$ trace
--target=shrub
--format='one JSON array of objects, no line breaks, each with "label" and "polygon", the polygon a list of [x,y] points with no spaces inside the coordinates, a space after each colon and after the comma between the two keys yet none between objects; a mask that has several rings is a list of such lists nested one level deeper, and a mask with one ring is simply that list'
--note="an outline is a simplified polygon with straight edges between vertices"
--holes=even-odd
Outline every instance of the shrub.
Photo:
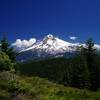
[{"label": "shrub", "polygon": [[9,81],[8,84],[8,91],[14,93],[12,92],[23,93],[29,92],[31,88],[32,88],[30,84],[22,82],[23,81],[19,82],[21,81],[11,80],[13,81]]},{"label": "shrub", "polygon": [[9,58],[5,53],[1,52],[0,53],[0,71],[6,70],[4,71],[12,70],[13,68],[13,64],[12,64],[10,59]]}]

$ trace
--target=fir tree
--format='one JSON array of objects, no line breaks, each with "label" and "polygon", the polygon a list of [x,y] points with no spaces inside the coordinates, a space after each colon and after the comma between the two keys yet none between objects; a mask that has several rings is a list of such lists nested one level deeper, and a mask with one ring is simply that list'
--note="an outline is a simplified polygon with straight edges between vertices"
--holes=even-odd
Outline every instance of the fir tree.
[{"label": "fir tree", "polygon": [[98,71],[98,66],[95,60],[97,60],[96,54],[97,56],[96,51],[96,49],[94,49],[94,43],[92,39],[88,39],[86,42],[86,46],[83,50],[85,56],[87,60],[87,64],[89,69],[90,74],[91,88],[91,89],[96,90],[98,89],[97,83],[98,85],[98,79],[97,81],[98,76],[97,69]]},{"label": "fir tree", "polygon": [[1,51],[6,53],[7,55],[9,45],[7,40],[5,36],[4,36],[2,40],[1,41]]},{"label": "fir tree", "polygon": [[14,62],[16,57],[16,51],[15,53],[12,47],[10,47],[10,46],[5,35],[4,35],[2,40],[1,41],[1,51],[5,53],[7,54],[5,55],[8,55],[12,62]]}]

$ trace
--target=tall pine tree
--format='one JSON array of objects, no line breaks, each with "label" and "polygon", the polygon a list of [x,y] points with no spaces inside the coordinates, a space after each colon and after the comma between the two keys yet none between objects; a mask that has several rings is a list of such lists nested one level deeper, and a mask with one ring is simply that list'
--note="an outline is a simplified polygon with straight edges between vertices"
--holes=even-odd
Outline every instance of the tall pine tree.
[{"label": "tall pine tree", "polygon": [[7,54],[5,55],[8,55],[12,62],[14,62],[16,57],[16,53],[14,51],[12,47],[10,47],[10,46],[5,35],[4,35],[2,40],[1,41],[1,51],[5,53]]},{"label": "tall pine tree", "polygon": [[84,49],[83,50],[85,56],[87,60],[87,64],[89,69],[90,74],[91,88],[93,90],[97,90],[98,88],[98,83],[100,80],[97,80],[99,76],[98,75],[98,71],[97,73],[98,69],[100,69],[99,67],[100,65],[98,66],[96,61],[99,60],[97,58],[96,49],[94,49],[94,43],[92,39],[88,39],[86,42],[86,45]]}]

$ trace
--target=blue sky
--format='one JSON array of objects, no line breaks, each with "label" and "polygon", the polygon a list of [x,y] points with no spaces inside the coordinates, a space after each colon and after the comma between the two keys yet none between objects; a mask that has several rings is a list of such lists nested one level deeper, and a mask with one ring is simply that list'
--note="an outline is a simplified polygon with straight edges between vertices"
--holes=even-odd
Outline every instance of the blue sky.
[{"label": "blue sky", "polygon": [[100,44],[100,0],[0,0],[0,38],[2,37],[2,33],[7,32],[9,40],[12,42],[14,42],[17,38],[24,39],[29,39],[33,37],[37,38],[39,39],[44,37],[45,35],[50,33],[67,41],[69,40],[68,37],[70,36],[74,36],[78,37],[78,40],[76,41],[85,41],[87,38],[91,37],[93,38],[95,42]]}]

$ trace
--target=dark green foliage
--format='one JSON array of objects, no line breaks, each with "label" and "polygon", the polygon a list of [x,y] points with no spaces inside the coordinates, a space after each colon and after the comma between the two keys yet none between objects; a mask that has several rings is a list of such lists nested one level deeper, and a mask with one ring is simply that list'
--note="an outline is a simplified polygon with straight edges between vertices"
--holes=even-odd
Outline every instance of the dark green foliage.
[{"label": "dark green foliage", "polygon": [[9,44],[6,38],[4,37],[1,41],[1,51],[7,53],[9,45]]},{"label": "dark green foliage", "polygon": [[15,61],[16,55],[16,51],[15,53],[12,47],[11,48],[6,38],[5,36],[1,41],[1,51],[7,54],[13,63]]},{"label": "dark green foliage", "polygon": [[61,82],[64,75],[66,71],[65,69],[67,68],[66,65],[67,59],[61,58],[57,58],[59,59],[51,59],[43,61],[39,61],[31,62],[28,63],[18,64],[17,70],[18,69],[21,71],[19,72],[27,75],[31,75],[32,77],[32,75],[36,76],[45,77],[49,79],[50,80],[57,82]]},{"label": "dark green foliage", "polygon": [[83,48],[84,57],[85,55],[87,63],[89,69],[90,77],[91,89],[96,90],[100,87],[98,87],[100,84],[100,79],[99,81],[100,77],[99,79],[100,75],[100,58],[96,53],[96,49],[94,49],[94,43],[92,39],[88,39],[86,42],[86,46],[87,47]]},{"label": "dark green foliage", "polygon": [[72,75],[72,79],[70,80],[72,80],[71,85],[75,87],[82,88],[89,88],[90,86],[90,78],[89,71],[85,58],[81,55],[78,56],[73,59],[75,61],[72,61],[73,65],[72,66],[72,73],[71,71]]}]

